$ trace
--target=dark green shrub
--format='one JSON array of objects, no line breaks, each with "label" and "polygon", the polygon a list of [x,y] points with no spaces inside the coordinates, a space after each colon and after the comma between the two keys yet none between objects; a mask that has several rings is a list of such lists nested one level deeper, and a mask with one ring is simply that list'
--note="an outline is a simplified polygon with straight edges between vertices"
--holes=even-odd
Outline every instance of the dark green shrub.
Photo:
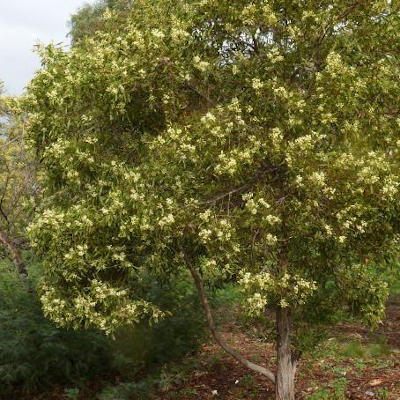
[{"label": "dark green shrub", "polygon": [[39,300],[32,288],[32,282],[20,277],[3,261],[0,266],[0,398],[10,398],[10,393],[16,389],[20,390],[31,391],[42,389],[56,383],[63,384],[81,381],[106,372],[110,369],[111,361],[111,349],[109,341],[103,336],[94,332],[75,332],[64,329],[60,329],[43,317]]},{"label": "dark green shrub", "polygon": [[196,350],[204,336],[205,330],[205,322],[196,291],[191,281],[185,276],[181,276],[159,285],[153,278],[147,276],[143,281],[143,297],[170,313],[170,315],[151,327],[146,322],[136,327],[121,329],[114,344],[117,353],[121,357],[130,359],[136,366],[154,364],[162,364],[176,359]]}]

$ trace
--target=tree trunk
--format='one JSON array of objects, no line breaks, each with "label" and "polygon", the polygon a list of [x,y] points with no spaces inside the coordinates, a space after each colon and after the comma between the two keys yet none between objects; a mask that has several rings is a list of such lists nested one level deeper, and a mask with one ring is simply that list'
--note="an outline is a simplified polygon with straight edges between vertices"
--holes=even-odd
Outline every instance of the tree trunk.
[{"label": "tree trunk", "polygon": [[298,359],[298,356],[293,355],[290,346],[290,323],[289,310],[286,308],[278,308],[276,314],[277,336],[277,362],[276,385],[276,400],[295,400],[295,376]]},{"label": "tree trunk", "polygon": [[26,268],[21,256],[19,252],[11,240],[1,231],[0,232],[0,243],[1,243],[5,246],[10,257],[14,263],[16,267],[19,274],[22,275],[26,276],[27,274]]}]

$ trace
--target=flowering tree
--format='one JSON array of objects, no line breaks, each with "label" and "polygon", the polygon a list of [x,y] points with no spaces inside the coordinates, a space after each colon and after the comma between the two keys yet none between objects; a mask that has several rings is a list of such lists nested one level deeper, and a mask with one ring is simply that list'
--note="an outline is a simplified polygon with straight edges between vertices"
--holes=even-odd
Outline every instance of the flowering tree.
[{"label": "flowering tree", "polygon": [[[116,28],[111,11],[105,12],[103,30],[67,51],[51,46],[41,49],[43,66],[30,85],[25,105],[30,112],[29,133],[42,162],[43,209],[29,228],[32,245],[43,258],[46,271],[41,297],[46,314],[59,324],[97,326],[110,334],[120,325],[146,317],[161,318],[164,311],[135,295],[135,284],[140,282],[143,271],[170,275],[183,268],[189,270],[198,289],[213,336],[225,350],[249,368],[261,373],[276,384],[276,399],[294,400],[294,378],[300,354],[290,343],[293,323],[305,321],[309,308],[316,314],[339,308],[353,311],[373,325],[382,320],[387,289],[372,267],[394,253],[398,245],[400,120],[397,105],[400,93],[398,45],[400,33],[399,6],[394,1],[293,1],[263,0],[231,2],[227,0],[177,1],[135,0],[130,17]],[[224,343],[215,327],[203,283],[217,279],[235,280],[243,287],[248,312],[255,316],[268,308],[275,311],[277,331],[277,373],[248,361]]]}]

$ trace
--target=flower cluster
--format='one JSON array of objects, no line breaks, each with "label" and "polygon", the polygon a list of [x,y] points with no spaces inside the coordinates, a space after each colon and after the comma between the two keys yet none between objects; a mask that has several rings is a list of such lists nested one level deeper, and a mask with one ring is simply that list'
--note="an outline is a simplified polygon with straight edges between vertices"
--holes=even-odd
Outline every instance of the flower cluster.
[{"label": "flower cluster", "polygon": [[254,274],[246,271],[239,282],[242,287],[243,291],[246,295],[246,311],[251,315],[259,315],[264,312],[267,306],[273,307],[277,306],[283,308],[291,307],[292,308],[300,305],[304,305],[312,296],[317,289],[316,282],[306,280],[299,276],[286,273],[280,277],[275,277],[267,272],[262,272]]}]

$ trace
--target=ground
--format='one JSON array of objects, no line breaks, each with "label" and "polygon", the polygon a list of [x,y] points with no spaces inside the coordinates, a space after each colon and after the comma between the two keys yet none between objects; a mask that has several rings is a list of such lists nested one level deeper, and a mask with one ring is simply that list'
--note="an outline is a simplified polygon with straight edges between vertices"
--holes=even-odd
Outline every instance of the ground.
[{"label": "ground", "polygon": [[[348,322],[329,327],[323,339],[314,350],[305,354],[299,366],[296,384],[297,388],[296,399],[319,400],[376,400],[381,399],[400,400],[400,300],[392,300],[388,306],[386,320],[374,333],[356,322]],[[118,377],[99,377],[98,381],[90,383],[82,390],[56,388],[48,393],[43,393],[38,396],[20,396],[17,400],[126,400],[166,400],[170,399],[185,400],[261,400],[273,399],[274,388],[264,377],[255,375],[225,353],[209,338],[196,354],[189,355],[182,360],[166,365],[157,376],[157,383],[148,391],[148,384],[143,385],[144,391],[141,395],[137,383],[118,385]],[[221,334],[227,343],[255,362],[265,363],[273,370],[275,362],[275,352],[273,344],[267,342],[254,331],[243,328],[243,321],[225,320],[220,326]],[[112,378],[118,389],[107,394],[97,395],[109,383]],[[116,397],[119,392],[122,397]]]},{"label": "ground", "polygon": [[[349,399],[354,400],[377,399],[400,400],[400,303],[392,301],[388,308],[385,322],[375,333],[356,323],[343,323],[328,329],[328,338],[318,345],[314,352],[305,355],[299,366],[297,381],[297,399],[320,400],[324,399],[335,400]],[[177,374],[175,382],[173,372],[170,377],[171,383],[155,399],[160,400],[170,399],[195,400],[273,399],[273,387],[265,378],[255,375],[223,352],[216,344],[209,343],[204,345],[197,355],[185,360],[186,365],[184,377]],[[264,343],[251,335],[247,335],[230,323],[221,334],[232,347],[238,349],[250,359],[256,362],[264,362],[273,369],[275,358],[274,345]]]}]

